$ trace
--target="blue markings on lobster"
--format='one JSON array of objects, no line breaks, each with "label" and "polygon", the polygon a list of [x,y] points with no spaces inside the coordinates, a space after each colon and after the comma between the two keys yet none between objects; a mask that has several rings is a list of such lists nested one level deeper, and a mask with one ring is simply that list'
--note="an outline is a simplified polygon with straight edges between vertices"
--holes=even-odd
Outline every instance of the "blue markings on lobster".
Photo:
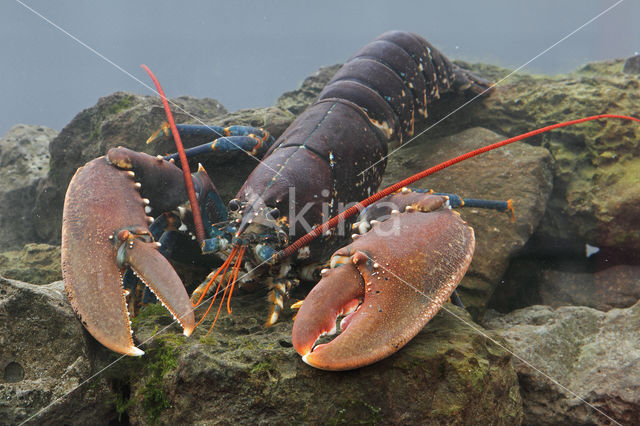
[{"label": "blue markings on lobster", "polygon": [[[415,121],[427,116],[430,107],[444,92],[452,90],[481,94],[489,89],[489,82],[453,64],[419,35],[396,31],[383,34],[357,52],[335,75],[312,105],[297,118],[275,142],[266,131],[243,126],[229,127],[178,125],[179,134],[211,134],[214,141],[186,151],[187,157],[236,149],[264,156],[226,209],[204,168],[192,175],[205,233],[200,249],[225,261],[192,293],[191,302],[197,307],[211,288],[223,289],[228,301],[236,282],[260,281],[269,287],[270,312],[266,324],[276,323],[291,289],[300,281],[323,277],[302,305],[294,327],[294,345],[306,363],[325,369],[358,368],[390,355],[412,338],[449,298],[468,267],[474,248],[473,232],[450,207],[462,204],[459,198],[403,190],[373,205],[354,226],[353,219],[345,225],[349,233],[330,230],[292,257],[273,264],[273,256],[293,241],[337,214],[347,206],[375,193],[384,173],[389,142],[404,142],[414,134]],[[142,353],[133,342],[126,304],[119,277],[130,268],[182,323],[187,335],[196,327],[186,290],[164,256],[170,256],[174,232],[194,232],[193,218],[180,169],[173,164],[176,156],[154,157],[117,147],[78,170],[67,191],[63,222],[63,274],[72,304],[88,330],[104,345],[118,352],[136,355]],[[341,335],[330,344],[314,347],[317,337],[336,330],[336,316],[347,315]],[[97,290],[91,288],[98,272],[108,277],[109,301],[98,300]],[[506,202],[473,201],[476,206],[508,210]],[[330,254],[348,240],[352,225],[362,235],[350,245]],[[172,133],[165,125],[149,139]],[[98,212],[110,211],[110,220],[101,222]],[[385,272],[385,265],[405,266]],[[104,186],[107,181],[118,185]]]},{"label": "blue markings on lobster", "polygon": [[[205,138],[214,139],[212,142],[188,149],[185,152],[187,156],[205,155],[214,152],[244,151],[254,155],[263,155],[275,141],[270,134],[262,129],[246,126],[231,126],[227,127],[198,125],[178,124],[177,129],[179,133],[187,135]],[[170,129],[168,123],[164,123],[159,130],[154,133],[146,142],[150,143],[162,136],[170,136]],[[168,155],[165,159],[174,161],[178,159],[178,154]]]}]

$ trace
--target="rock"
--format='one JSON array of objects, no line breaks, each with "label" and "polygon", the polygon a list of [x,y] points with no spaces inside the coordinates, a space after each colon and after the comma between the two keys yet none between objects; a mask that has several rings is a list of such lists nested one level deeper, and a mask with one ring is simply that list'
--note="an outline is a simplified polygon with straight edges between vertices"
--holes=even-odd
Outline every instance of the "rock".
[{"label": "rock", "polygon": [[626,308],[636,303],[640,298],[640,267],[629,265],[617,265],[610,268],[593,273],[576,273],[548,270],[543,272],[540,287],[542,303],[554,307],[569,305],[582,306],[588,306],[603,311],[608,311],[614,308]]},{"label": "rock", "polygon": [[67,300],[62,282],[39,286],[0,278],[0,378],[0,417],[3,423],[12,424],[26,422],[30,424],[92,424],[98,420],[104,423],[117,417],[113,404],[113,398],[105,381],[101,378],[91,378],[92,371],[83,330]]},{"label": "rock", "polygon": [[354,423],[409,424],[454,424],[485,423],[519,424],[521,420],[520,395],[508,352],[488,338],[474,330],[469,315],[461,309],[448,304],[445,308],[460,318],[441,311],[417,337],[395,355],[372,366],[349,372],[326,372],[314,369],[304,364],[291,346],[291,320],[287,318],[266,330],[262,325],[267,313],[265,300],[261,295],[247,294],[233,297],[233,315],[223,313],[209,336],[205,336],[211,317],[187,339],[181,335],[168,313],[160,306],[153,306],[135,320],[135,337],[147,342],[159,328],[161,333],[144,349],[147,353],[143,358],[126,358],[127,367],[120,370],[130,372],[131,390],[126,403],[131,424],[163,423],[168,424],[240,423],[267,424],[313,423],[318,424]]},{"label": "rock", "polygon": [[[524,405],[524,423],[544,425],[559,424],[612,424],[611,418],[620,424],[635,424],[640,418],[640,347],[637,336],[637,326],[640,320],[640,302],[627,309],[613,309],[606,313],[587,307],[563,307],[556,309],[544,306],[533,306],[504,315],[487,313],[483,325],[506,339],[517,355],[523,358],[514,357],[513,361],[518,373]],[[596,411],[582,400],[601,411]],[[561,385],[551,381],[559,381]]]},{"label": "rock", "polygon": [[[502,200],[513,199],[516,221],[511,223],[507,214],[477,209],[459,209],[462,216],[474,229],[476,237],[476,248],[470,269],[459,288],[463,302],[475,319],[481,315],[507,267],[510,257],[522,247],[537,226],[543,215],[552,185],[552,162],[548,151],[542,148],[516,143],[468,160],[419,181],[413,187],[458,194],[463,197]],[[505,138],[486,129],[473,128],[452,136],[428,140],[428,133],[400,149],[389,157],[389,164],[381,187],[385,187],[420,171],[461,154]]]},{"label": "rock", "polygon": [[276,103],[276,106],[284,111],[288,111],[296,116],[300,114],[315,101],[321,91],[342,65],[337,63],[337,65],[322,67],[313,74],[305,79],[299,89],[283,93]]},{"label": "rock", "polygon": [[[549,202],[549,206],[538,231],[540,237],[552,241],[557,239],[587,243],[600,247],[622,247],[633,250],[640,250],[640,159],[637,155],[637,142],[640,138],[640,124],[624,120],[608,119],[564,128],[529,139],[528,143],[543,146],[550,150],[556,162],[554,189]],[[573,73],[552,77],[524,75],[514,75],[501,82],[499,87],[484,103],[485,108],[478,108],[475,114],[456,114],[455,126],[478,125],[511,137],[552,123],[605,113],[637,115],[637,107],[640,101],[640,81],[636,76],[622,73],[622,60],[590,64]],[[505,74],[494,70],[496,76]]]},{"label": "rock", "polygon": [[[352,422],[407,423],[519,423],[521,419],[520,397],[508,353],[494,342],[441,313],[401,352],[373,366],[345,373],[316,372],[302,363],[290,345],[291,314],[269,330],[261,327],[267,313],[262,295],[233,296],[234,316],[220,318],[213,333],[206,338],[201,327],[187,340],[162,307],[152,305],[134,320],[137,338],[144,341],[159,333],[150,344],[142,344],[148,356],[120,360],[111,380],[118,395],[106,397],[133,423],[224,423],[341,423]],[[635,124],[610,121],[565,129],[530,141],[533,147],[521,142],[463,163],[423,182],[421,186],[473,198],[514,199],[516,220],[513,224],[505,214],[461,208],[464,218],[474,227],[478,243],[472,267],[461,285],[461,293],[474,318],[480,318],[511,256],[518,252],[533,232],[544,248],[561,238],[584,247],[585,241],[601,247],[640,248],[638,164],[634,151],[640,130]],[[427,134],[392,155],[383,186],[466,151],[502,138],[478,125],[510,136],[554,122],[602,112],[636,112],[639,80],[621,73],[622,62],[591,64],[571,75],[554,77],[514,76],[486,99],[474,101],[457,111],[467,100],[462,96],[446,95],[430,109]],[[66,186],[76,168],[114,146],[123,145],[155,154],[175,151],[168,140],[149,147],[143,142],[165,119],[157,98],[118,93],[100,100],[97,105],[80,113],[51,144],[51,172],[38,184],[35,221],[39,240],[59,241],[62,202]],[[584,370],[599,380],[591,345],[604,352],[604,338],[590,332],[618,320],[614,312],[631,312],[624,325],[637,324],[637,305],[624,311],[580,311],[579,319],[550,318],[547,328],[568,324],[574,327],[570,340],[585,354],[581,365],[562,366],[563,381],[571,382],[575,372],[589,399],[626,420],[626,412],[637,416],[637,380],[628,385],[619,372],[620,389],[611,381],[592,387]],[[276,107],[226,113],[215,100],[177,99],[186,110],[212,124],[248,124],[266,127],[275,137],[313,100],[338,67],[327,67],[305,81],[300,89],[281,96]],[[535,424],[541,411],[551,406],[551,422],[593,422],[601,420],[579,406],[571,396],[533,381],[525,370],[520,377],[530,399],[526,422]],[[256,163],[242,152],[209,158],[205,164],[225,199],[232,197]],[[474,66],[477,73],[498,80],[510,72],[493,66]],[[610,352],[621,360],[623,349],[635,355],[630,332]],[[4,365],[6,381],[21,378],[20,368],[10,361]],[[532,353],[561,345],[553,340],[537,347],[534,335],[530,344]],[[620,368],[605,351],[605,372]],[[94,405],[95,395],[87,392],[85,406],[101,413]],[[500,331],[518,349],[521,343],[503,327]],[[106,366],[108,357],[103,354],[90,362]],[[194,122],[187,114],[177,114],[177,122]],[[58,415],[52,417],[59,422],[76,422]],[[468,319],[458,308],[446,307]],[[603,337],[614,333],[603,328]],[[58,329],[43,331],[54,336]],[[631,398],[622,386],[632,390]]]},{"label": "rock", "polygon": [[12,127],[0,140],[0,179],[3,191],[22,188],[45,176],[49,170],[49,154],[48,147],[51,140],[57,135],[58,131],[42,126],[35,126],[19,124]]},{"label": "rock", "polygon": [[587,306],[606,311],[615,307],[619,308],[628,307],[635,303],[640,297],[638,253],[625,249],[603,248],[587,256],[588,247],[578,241],[553,240],[551,245],[549,240],[539,239],[539,234],[534,234],[522,251],[512,259],[507,270],[502,278],[499,288],[490,300],[489,307],[503,313],[537,304],[543,304],[555,307],[568,305]]},{"label": "rock", "polygon": [[37,181],[46,176],[49,169],[49,154],[48,147],[51,140],[57,135],[57,131],[41,126],[34,126],[19,124],[11,128],[0,140],[0,246],[6,249],[21,247],[25,242],[32,242],[36,240],[36,235],[32,213],[35,201]]},{"label": "rock", "polygon": [[637,54],[633,56],[628,58],[624,63],[623,69],[622,72],[629,74],[640,74],[640,55]]},{"label": "rock", "polygon": [[47,284],[62,279],[61,268],[61,254],[59,246],[53,246],[45,244],[29,243],[24,246],[22,250],[0,252],[0,276],[34,284]]}]

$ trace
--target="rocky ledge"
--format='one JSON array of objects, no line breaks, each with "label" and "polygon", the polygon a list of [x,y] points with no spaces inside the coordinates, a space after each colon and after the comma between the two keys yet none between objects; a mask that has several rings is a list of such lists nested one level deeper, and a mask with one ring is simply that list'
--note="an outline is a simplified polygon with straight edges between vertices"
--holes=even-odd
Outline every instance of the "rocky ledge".
[{"label": "rocky ledge", "polygon": [[555,309],[539,305],[521,309],[504,315],[495,313],[487,316],[483,325],[506,339],[517,355],[513,360],[518,374],[525,412],[524,423],[542,425],[567,424],[635,424],[640,417],[640,348],[638,344],[637,329],[640,319],[640,301],[630,307],[603,312],[588,307],[566,306]]},{"label": "rocky ledge", "polygon": [[[351,372],[332,373],[313,370],[303,363],[290,345],[291,311],[269,330],[261,327],[267,311],[263,293],[240,294],[232,301],[233,315],[222,317],[210,335],[205,324],[186,340],[163,307],[150,304],[134,321],[135,336],[148,354],[140,358],[121,358],[98,345],[82,328],[65,298],[61,282],[38,286],[59,279],[60,220],[65,189],[76,168],[118,144],[155,154],[173,150],[168,142],[149,147],[143,142],[164,120],[158,99],[116,92],[79,114],[59,133],[38,127],[13,129],[2,141],[19,157],[8,164],[21,179],[11,181],[4,193],[10,209],[0,215],[5,252],[0,257],[0,286],[0,417],[8,423],[52,424],[67,423],[220,423],[521,424],[589,424],[632,423],[640,417],[637,340],[633,325],[638,323],[638,272],[640,241],[640,161],[637,154],[640,126],[610,119],[561,130],[468,161],[421,182],[419,186],[476,198],[513,199],[515,208],[515,222],[505,214],[461,208],[461,215],[474,227],[478,245],[471,268],[461,284],[460,292],[470,314],[448,304],[407,347],[380,363]],[[559,121],[603,113],[636,114],[640,93],[640,76],[622,72],[622,60],[588,65],[573,73],[556,77],[515,74],[489,96],[473,102],[392,155],[387,169],[386,184],[478,146]],[[229,113],[213,99],[176,98],[176,102],[189,113],[215,124],[247,124],[265,127],[277,137],[314,98],[338,67],[322,68],[295,91],[284,94],[273,107]],[[208,159],[204,164],[226,199],[231,198],[256,163],[239,153]],[[425,129],[467,100],[449,95],[433,108]],[[498,82],[510,71],[491,66],[462,64]],[[36,147],[30,153],[15,150],[15,145]],[[187,282],[198,281],[197,272],[190,271]],[[177,121],[189,122],[188,115],[178,115]],[[596,254],[585,256],[587,243]],[[50,161],[42,147],[49,145]]]}]

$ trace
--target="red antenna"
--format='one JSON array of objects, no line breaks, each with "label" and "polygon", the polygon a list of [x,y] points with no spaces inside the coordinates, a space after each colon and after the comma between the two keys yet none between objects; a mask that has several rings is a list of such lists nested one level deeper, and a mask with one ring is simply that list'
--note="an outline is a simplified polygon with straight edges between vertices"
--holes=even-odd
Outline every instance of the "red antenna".
[{"label": "red antenna", "polygon": [[293,243],[274,255],[270,261],[274,264],[290,256],[309,243],[334,227],[343,221],[354,215],[373,203],[389,195],[430,175],[446,168],[470,158],[518,141],[533,136],[552,130],[594,120],[605,118],[615,118],[640,122],[640,119],[624,115],[606,114],[602,114],[584,118],[558,123],[535,130],[471,151],[427,169],[386,188],[337,215],[300,238]]},{"label": "red antenna", "polygon": [[151,70],[145,64],[140,65],[149,75],[153,81],[160,96],[165,112],[167,120],[170,126],[184,175],[185,184],[191,207],[197,241],[201,245],[205,237],[204,226],[202,220],[200,209],[196,195],[186,155],[169,106],[168,101],[159,82]]}]

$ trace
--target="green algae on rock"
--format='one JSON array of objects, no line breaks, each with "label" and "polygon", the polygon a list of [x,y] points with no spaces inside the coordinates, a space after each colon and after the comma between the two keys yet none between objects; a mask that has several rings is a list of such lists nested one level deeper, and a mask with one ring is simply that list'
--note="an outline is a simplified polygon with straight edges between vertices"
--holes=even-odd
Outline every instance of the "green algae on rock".
[{"label": "green algae on rock", "polygon": [[[187,339],[179,335],[179,330],[171,328],[170,334],[178,338],[179,351],[174,352],[175,362],[159,383],[151,370],[131,379],[131,398],[137,400],[129,406],[129,419],[134,425],[149,421],[149,410],[142,402],[150,384],[167,399],[156,398],[160,423],[236,423],[241,422],[342,424],[351,421],[360,421],[366,424],[403,422],[407,423],[464,424],[475,422],[518,424],[522,417],[521,401],[516,377],[508,353],[499,339],[497,344],[476,330],[467,313],[451,305],[445,306],[454,316],[443,311],[411,342],[401,351],[380,363],[354,371],[338,373],[315,370],[304,364],[290,346],[291,323],[287,319],[266,330],[262,325],[266,310],[262,295],[240,294],[232,300],[233,314],[221,316],[212,332],[215,336],[202,339],[210,324],[210,318]],[[157,324],[150,317],[136,325],[135,335],[144,339],[154,334]],[[155,362],[155,353],[169,336],[165,335],[149,347],[143,347]]]},{"label": "green algae on rock", "polygon": [[[640,249],[640,186],[637,181],[640,174],[640,160],[636,157],[640,138],[640,125],[623,120],[607,119],[561,129],[532,138],[527,143],[545,146],[555,159],[554,189],[538,232],[549,239],[579,240],[598,246]],[[576,72],[552,77],[514,75],[502,83],[474,115],[465,115],[471,124],[485,127],[508,136],[512,136],[557,122],[605,113],[633,115],[637,116],[640,103],[640,77],[622,73],[622,60],[587,64]]]}]

